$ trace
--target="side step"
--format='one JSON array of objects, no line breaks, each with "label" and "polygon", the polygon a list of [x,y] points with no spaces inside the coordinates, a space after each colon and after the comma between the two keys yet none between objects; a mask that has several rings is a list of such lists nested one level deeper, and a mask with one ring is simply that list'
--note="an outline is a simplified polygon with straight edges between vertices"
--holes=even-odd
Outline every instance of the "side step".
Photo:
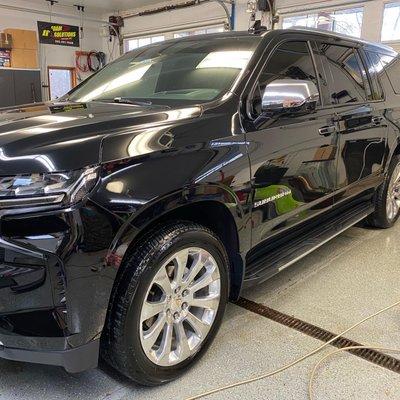
[{"label": "side step", "polygon": [[274,238],[271,239],[272,243],[266,243],[262,246],[265,250],[257,249],[258,256],[249,256],[244,281],[244,286],[246,287],[252,284],[262,282],[296,262],[341,233],[365,218],[374,211],[374,207],[371,202],[358,204],[356,207],[349,208],[339,213],[335,213],[329,218],[319,216],[319,224],[315,223],[307,229],[302,228],[294,231],[286,235],[285,242],[280,239],[275,240],[278,245],[273,244]]}]

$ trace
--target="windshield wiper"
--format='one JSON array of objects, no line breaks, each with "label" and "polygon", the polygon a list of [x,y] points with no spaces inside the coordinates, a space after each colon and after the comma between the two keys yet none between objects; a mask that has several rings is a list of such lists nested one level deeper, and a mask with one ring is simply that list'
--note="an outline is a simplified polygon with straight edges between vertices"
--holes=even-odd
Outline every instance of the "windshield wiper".
[{"label": "windshield wiper", "polygon": [[150,101],[140,101],[134,100],[127,98],[121,97],[117,97],[112,100],[117,103],[128,104],[139,106],[143,106],[143,107],[152,105],[152,102]]}]

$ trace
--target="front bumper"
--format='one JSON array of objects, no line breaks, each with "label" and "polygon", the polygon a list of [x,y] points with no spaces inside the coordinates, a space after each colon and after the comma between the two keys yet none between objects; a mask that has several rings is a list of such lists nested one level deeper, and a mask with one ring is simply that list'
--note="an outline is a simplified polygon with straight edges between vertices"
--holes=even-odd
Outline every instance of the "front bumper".
[{"label": "front bumper", "polygon": [[99,340],[94,340],[85,345],[72,349],[61,351],[39,351],[16,348],[5,347],[0,344],[0,358],[16,361],[44,364],[64,367],[65,370],[70,373],[78,373],[90,369],[96,368],[98,364],[99,346]]},{"label": "front bumper", "polygon": [[0,221],[0,357],[6,359],[63,366],[68,372],[79,372],[97,366],[100,338],[106,316],[109,299],[117,269],[107,263],[109,250],[120,224],[115,216],[89,201],[74,209],[64,210],[26,215],[4,216]]}]

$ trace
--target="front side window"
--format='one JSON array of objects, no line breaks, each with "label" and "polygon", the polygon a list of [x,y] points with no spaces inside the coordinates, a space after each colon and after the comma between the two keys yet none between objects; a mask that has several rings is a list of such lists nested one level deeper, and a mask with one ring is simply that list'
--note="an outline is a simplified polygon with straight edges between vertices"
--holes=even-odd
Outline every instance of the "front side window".
[{"label": "front side window", "polygon": [[329,44],[319,43],[319,53],[322,58],[327,71],[327,76],[331,78],[331,83],[329,86],[331,91],[330,96],[333,104],[342,104],[360,102],[365,101],[371,94],[371,90],[367,81],[365,69],[356,50],[349,47]]},{"label": "front side window", "polygon": [[[299,100],[311,100],[315,101],[315,105],[319,104],[318,85],[318,81],[313,62],[307,43],[302,41],[294,41],[282,44],[273,54],[265,66],[259,77],[250,107],[251,116],[255,118],[263,113],[264,108],[282,107],[288,110]],[[312,95],[316,98],[311,99]]]},{"label": "front side window", "polygon": [[311,28],[316,28],[331,31],[356,37],[361,37],[362,24],[363,20],[363,7],[331,11],[322,11],[315,13],[289,17],[284,18],[283,23],[283,29],[295,26],[299,26]]},{"label": "front side window", "polygon": [[381,36],[381,41],[392,41],[400,39],[400,2],[394,2],[385,4],[384,11],[383,22]]},{"label": "front side window", "polygon": [[254,36],[244,37],[216,37],[209,39],[177,40],[149,46],[127,54],[107,66],[70,93],[68,98],[72,101],[84,102],[93,101],[114,101],[119,99],[169,105],[192,104],[211,101],[229,92],[235,82],[246,67],[262,38]]}]

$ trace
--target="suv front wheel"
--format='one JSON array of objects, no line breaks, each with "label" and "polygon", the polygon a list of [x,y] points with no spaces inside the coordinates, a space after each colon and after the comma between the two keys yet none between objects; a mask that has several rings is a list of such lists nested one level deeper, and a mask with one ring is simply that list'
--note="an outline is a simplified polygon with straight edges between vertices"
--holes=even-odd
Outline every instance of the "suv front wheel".
[{"label": "suv front wheel", "polygon": [[216,334],[221,323],[228,297],[228,260],[223,244],[211,231],[200,225],[189,223],[175,223],[164,227],[152,234],[136,248],[126,262],[109,310],[108,325],[103,347],[106,360],[122,373],[140,384],[152,386],[171,381],[183,373],[204,353]]}]

